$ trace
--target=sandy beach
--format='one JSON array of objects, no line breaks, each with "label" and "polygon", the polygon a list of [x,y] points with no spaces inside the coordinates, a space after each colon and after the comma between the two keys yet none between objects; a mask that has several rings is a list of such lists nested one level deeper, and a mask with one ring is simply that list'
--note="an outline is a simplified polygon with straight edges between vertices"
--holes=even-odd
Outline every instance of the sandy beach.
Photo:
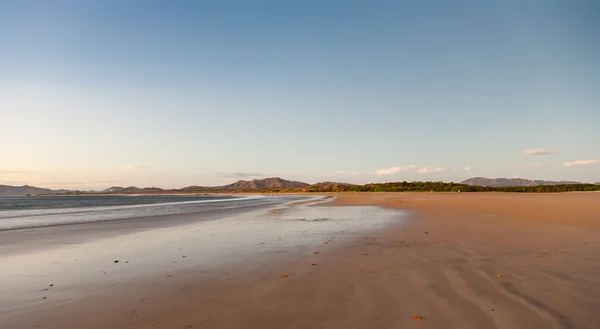
[{"label": "sandy beach", "polygon": [[[536,194],[486,193],[396,193],[340,194],[331,207],[379,206],[409,211],[401,220],[367,232],[331,225],[336,232],[305,241],[305,245],[282,244],[266,253],[211,272],[198,271],[195,267],[173,268],[169,275],[159,272],[142,280],[117,275],[99,285],[88,287],[90,293],[78,298],[54,298],[53,292],[61,290],[59,284],[38,295],[46,297],[18,311],[5,313],[0,322],[2,328],[313,328],[600,328],[600,233],[600,193]],[[364,207],[366,216],[373,220],[387,215]]]}]

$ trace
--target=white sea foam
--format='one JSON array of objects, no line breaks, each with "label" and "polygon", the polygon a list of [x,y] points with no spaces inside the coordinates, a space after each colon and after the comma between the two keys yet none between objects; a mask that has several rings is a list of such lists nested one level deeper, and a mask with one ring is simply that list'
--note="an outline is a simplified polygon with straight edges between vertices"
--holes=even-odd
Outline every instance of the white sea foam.
[{"label": "white sea foam", "polygon": [[0,230],[71,224],[124,219],[198,212],[221,209],[231,209],[252,206],[273,204],[279,202],[276,198],[271,198],[257,195],[255,196],[235,197],[224,199],[219,199],[184,201],[146,204],[100,206],[90,207],[56,208],[18,210],[0,210]]}]

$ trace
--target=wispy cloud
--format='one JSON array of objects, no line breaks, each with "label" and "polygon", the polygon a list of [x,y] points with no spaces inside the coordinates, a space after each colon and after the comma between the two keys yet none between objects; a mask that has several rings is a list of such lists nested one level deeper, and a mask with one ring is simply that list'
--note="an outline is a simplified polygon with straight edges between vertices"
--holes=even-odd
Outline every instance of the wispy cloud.
[{"label": "wispy cloud", "polygon": [[359,175],[362,173],[358,171],[339,171],[335,173],[337,174],[335,175],[350,176],[354,176]]},{"label": "wispy cloud", "polygon": [[524,164],[514,166],[514,168],[518,169],[533,168],[540,167],[540,164],[536,162],[532,163]]},{"label": "wispy cloud", "polygon": [[579,166],[583,166],[596,164],[600,164],[600,159],[589,159],[587,160],[579,160],[571,162],[565,162],[563,165],[566,167]]},{"label": "wispy cloud", "polygon": [[546,148],[535,148],[537,149],[532,149],[524,150],[522,153],[526,155],[545,155],[554,154],[558,153],[554,150]]},{"label": "wispy cloud", "polygon": [[377,170],[376,173],[378,175],[392,175],[404,172],[431,173],[436,172],[441,172],[445,170],[441,167],[427,166],[405,165],[407,166],[396,166]]},{"label": "wispy cloud", "polygon": [[417,168],[417,173],[427,173],[438,172],[442,172],[443,170],[443,168],[439,167],[419,167],[421,168]]},{"label": "wispy cloud", "polygon": [[122,169],[131,170],[145,170],[151,168],[147,166],[146,165],[130,164],[125,164],[120,166]]},{"label": "wispy cloud", "polygon": [[217,174],[221,177],[230,178],[247,178],[260,177],[264,177],[265,175],[258,173],[251,173],[237,172],[234,172],[230,173],[221,173]]},{"label": "wispy cloud", "polygon": [[401,172],[408,172],[416,170],[417,166],[413,165],[409,165],[405,166],[396,166],[377,170],[376,173],[378,175],[390,175],[397,174]]},{"label": "wispy cloud", "polygon": [[456,172],[461,171],[470,171],[472,168],[468,166],[464,167],[461,168],[457,167],[455,167],[451,169]]}]

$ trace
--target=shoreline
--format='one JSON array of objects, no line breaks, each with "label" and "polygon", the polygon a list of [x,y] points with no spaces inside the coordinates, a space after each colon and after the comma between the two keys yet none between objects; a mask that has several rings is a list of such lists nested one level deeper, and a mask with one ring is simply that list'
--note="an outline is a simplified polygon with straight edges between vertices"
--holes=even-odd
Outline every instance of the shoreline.
[{"label": "shoreline", "polygon": [[[124,221],[134,221],[146,220],[150,222],[156,217],[175,216],[189,214],[200,214],[207,211],[222,209],[239,209],[272,205],[277,203],[288,202],[284,196],[273,198],[255,195],[219,199],[169,200],[163,200],[162,202],[144,203],[104,204],[91,204],[86,206],[46,208],[38,209],[34,208],[28,209],[7,209],[8,217],[0,216],[0,232],[24,229],[32,229],[40,227],[52,227],[68,225],[75,225],[89,223],[102,223]],[[220,206],[236,203],[239,205],[229,208]],[[208,209],[200,208],[211,206],[215,209]],[[5,212],[0,212],[0,215],[5,215]],[[60,198],[59,195],[52,198]],[[292,199],[289,195],[287,199]]]},{"label": "shoreline", "polygon": [[[163,228],[175,227],[221,219],[227,217],[233,217],[266,209],[276,209],[281,207],[308,204],[320,200],[319,196],[313,196],[312,198],[290,199],[281,198],[280,203],[264,204],[251,204],[229,209],[212,209],[193,212],[155,215],[130,218],[110,219],[86,222],[56,223],[33,227],[24,227],[0,229],[0,256],[10,254],[32,252],[38,250],[50,249],[65,245],[90,242],[105,238]],[[142,204],[149,206],[159,206],[162,204]],[[324,201],[331,197],[323,196]]]},{"label": "shoreline", "polygon": [[117,281],[101,294],[91,295],[66,308],[47,307],[38,310],[35,318],[17,317],[10,319],[11,328],[29,328],[41,323],[43,328],[132,328],[142,326],[149,328],[233,328],[243,327],[270,328],[386,328],[390,327],[427,328],[600,328],[600,316],[594,311],[600,307],[600,193],[549,193],[545,194],[465,193],[460,195],[437,193],[339,193],[338,198],[325,207],[373,205],[407,210],[410,214],[407,222],[362,235],[347,244],[338,245],[335,241],[314,246],[319,255],[308,249],[292,254],[281,252],[277,261],[268,263],[250,262],[209,278],[194,271],[181,271],[169,279],[133,282]]},{"label": "shoreline", "polygon": [[[28,252],[57,247],[63,244],[85,243],[104,238],[156,229],[174,227],[192,224],[199,222],[217,220],[225,216],[235,216],[269,207],[273,205],[250,205],[245,207],[223,210],[210,210],[199,212],[150,216],[144,217],[102,220],[98,221],[52,224],[34,227],[4,229],[0,230],[0,256],[15,250],[19,250]],[[20,249],[22,244],[35,243],[35,245],[26,249]]]}]

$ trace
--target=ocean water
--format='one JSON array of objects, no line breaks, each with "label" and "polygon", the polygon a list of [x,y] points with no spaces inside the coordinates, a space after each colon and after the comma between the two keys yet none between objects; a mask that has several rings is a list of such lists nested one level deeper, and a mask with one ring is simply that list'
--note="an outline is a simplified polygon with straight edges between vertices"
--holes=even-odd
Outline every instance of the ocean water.
[{"label": "ocean water", "polygon": [[0,230],[3,230],[80,223],[148,217],[201,212],[222,209],[229,209],[276,204],[282,202],[281,198],[257,196],[243,197],[224,195],[196,195],[192,196],[170,195],[158,195],[154,196],[46,196],[24,197],[0,197]]},{"label": "ocean water", "polygon": [[207,200],[224,200],[238,197],[227,195],[100,195],[98,196],[37,196],[33,197],[19,196],[0,196],[0,210],[24,210],[47,209],[80,208],[84,208],[106,206],[117,206],[166,203]]}]

